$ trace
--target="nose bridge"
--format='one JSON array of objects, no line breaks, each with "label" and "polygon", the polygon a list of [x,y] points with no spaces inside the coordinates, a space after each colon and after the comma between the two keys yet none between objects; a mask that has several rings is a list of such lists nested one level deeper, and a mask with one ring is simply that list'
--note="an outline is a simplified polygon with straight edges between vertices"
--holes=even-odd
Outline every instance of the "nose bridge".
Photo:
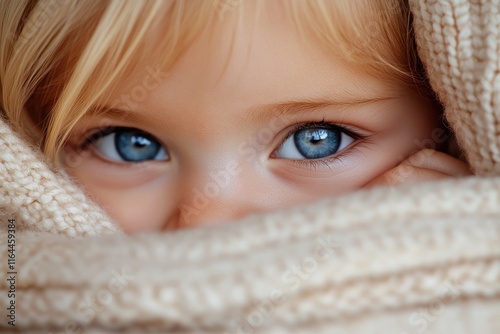
[{"label": "nose bridge", "polygon": [[207,163],[188,172],[190,175],[186,177],[181,195],[179,220],[177,224],[178,228],[186,228],[228,221],[240,218],[250,212],[258,210],[252,203],[252,198],[245,191],[245,185],[242,179],[243,169],[236,160],[215,166],[207,167]]}]

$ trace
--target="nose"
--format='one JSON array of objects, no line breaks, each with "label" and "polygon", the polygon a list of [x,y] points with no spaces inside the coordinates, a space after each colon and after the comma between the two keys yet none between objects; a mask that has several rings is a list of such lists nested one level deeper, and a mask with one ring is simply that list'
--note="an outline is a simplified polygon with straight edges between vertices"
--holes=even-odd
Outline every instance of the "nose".
[{"label": "nose", "polygon": [[[180,212],[176,226],[177,229],[193,228],[201,226],[214,225],[231,222],[244,217],[252,213],[260,211],[256,208],[252,209],[247,207],[246,208],[238,207],[229,202],[220,200],[208,199],[207,202],[200,202],[198,206],[193,202],[193,205],[186,205],[180,208]],[[205,197],[202,201],[206,201]],[[198,197],[196,200],[200,200]]]},{"label": "nose", "polygon": [[227,167],[200,173],[199,169],[196,177],[184,180],[182,188],[179,195],[179,213],[176,218],[176,222],[169,223],[179,229],[184,228],[192,228],[204,225],[211,225],[225,223],[236,220],[253,213],[263,212],[271,209],[273,206],[269,201],[265,200],[266,196],[266,190],[262,189],[262,184],[258,185],[251,181],[254,178],[247,178],[243,177],[244,173],[237,163],[233,163],[226,166]]}]

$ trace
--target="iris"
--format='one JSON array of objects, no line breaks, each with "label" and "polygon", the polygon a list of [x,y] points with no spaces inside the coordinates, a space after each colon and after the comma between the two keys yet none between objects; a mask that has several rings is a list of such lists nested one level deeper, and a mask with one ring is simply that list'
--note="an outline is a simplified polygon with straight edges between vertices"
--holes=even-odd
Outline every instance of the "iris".
[{"label": "iris", "polygon": [[138,130],[130,129],[120,129],[115,132],[114,144],[118,154],[124,161],[135,162],[139,162],[149,160],[154,160],[157,156],[162,148],[160,143],[149,135]]},{"label": "iris", "polygon": [[307,159],[314,159],[323,158],[335,154],[339,149],[341,142],[341,131],[337,129],[317,128],[306,128],[298,131],[294,133],[293,137],[295,145],[300,154],[304,156]]}]

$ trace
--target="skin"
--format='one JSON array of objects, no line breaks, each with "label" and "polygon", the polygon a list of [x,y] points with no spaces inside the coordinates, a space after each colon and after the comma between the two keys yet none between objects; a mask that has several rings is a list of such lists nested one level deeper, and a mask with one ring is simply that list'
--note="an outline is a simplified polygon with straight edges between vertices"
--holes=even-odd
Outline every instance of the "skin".
[{"label": "skin", "polygon": [[[446,141],[436,107],[399,83],[374,78],[294,34],[293,23],[284,19],[278,22],[264,15],[257,26],[243,25],[237,30],[232,48],[227,32],[232,25],[226,21],[217,23],[214,31],[200,35],[168,72],[151,75],[154,62],[144,63],[126,80],[120,82],[110,96],[110,101],[120,101],[120,111],[98,115],[87,115],[75,128],[62,157],[78,147],[93,130],[104,125],[133,127],[149,133],[158,139],[168,152],[168,160],[136,163],[112,161],[94,144],[80,154],[79,163],[67,167],[68,171],[99,204],[129,233],[187,228],[232,221],[250,214],[285,208],[327,197],[342,195],[366,187],[419,182],[469,174],[467,166],[455,158],[434,150]],[[295,124],[322,121],[338,124],[363,137],[353,140],[346,148],[331,156],[314,160],[287,159],[280,155],[279,147]],[[144,87],[147,94],[139,99],[130,97],[136,87]],[[278,105],[287,108],[281,115],[274,112]]]}]

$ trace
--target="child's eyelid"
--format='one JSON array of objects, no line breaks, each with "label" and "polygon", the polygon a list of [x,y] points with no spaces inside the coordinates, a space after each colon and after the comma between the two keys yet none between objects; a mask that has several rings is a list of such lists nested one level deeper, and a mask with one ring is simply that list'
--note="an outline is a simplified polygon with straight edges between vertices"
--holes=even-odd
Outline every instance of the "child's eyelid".
[{"label": "child's eyelid", "polygon": [[131,164],[124,161],[118,161],[104,157],[103,154],[93,149],[91,149],[94,155],[100,158],[104,162],[110,165],[116,166],[137,165],[142,165],[142,163],[154,161],[166,161],[170,160],[167,148],[156,136],[144,130],[138,128],[126,126],[107,126],[103,127],[96,127],[86,130],[79,136],[80,140],[74,142],[78,144],[72,145],[82,151],[88,150],[90,145],[95,144],[99,140],[112,134],[116,134],[119,130],[126,131],[133,131],[141,133],[151,138],[159,143],[167,158],[166,160],[161,160],[153,159]]},{"label": "child's eyelid", "polygon": [[278,146],[278,148],[282,146],[294,133],[300,130],[317,127],[324,127],[337,128],[342,132],[355,139],[355,140],[367,138],[372,134],[367,131],[360,129],[356,127],[340,122],[329,122],[324,119],[320,121],[303,122],[292,125],[292,128],[286,132],[286,134],[281,141]]},{"label": "child's eyelid", "polygon": [[167,150],[167,146],[162,141],[152,134],[147,131],[138,128],[127,126],[106,126],[102,127],[95,127],[88,129],[81,134],[74,142],[79,143],[76,145],[81,151],[86,149],[100,139],[118,131],[119,130],[124,130],[137,131],[149,136],[160,144],[164,150]]},{"label": "child's eyelid", "polygon": [[288,164],[293,165],[299,166],[311,170],[317,170],[319,167],[323,166],[327,167],[331,172],[332,170],[333,164],[340,162],[344,159],[353,154],[358,149],[358,145],[363,144],[359,141],[356,141],[340,152],[330,156],[324,158],[318,159],[304,159],[298,160],[290,159],[286,159]]},{"label": "child's eyelid", "polygon": [[106,127],[100,127],[92,128],[87,130],[80,136],[80,140],[78,140],[79,146],[82,150],[87,148],[98,140],[106,136],[111,134],[121,127],[112,126],[108,126]]},{"label": "child's eyelid", "polygon": [[74,148],[82,149],[82,148],[87,141],[95,134],[99,132],[99,131],[103,129],[102,127],[92,127],[82,130],[73,130],[71,134],[69,136],[66,142],[69,145]]}]

